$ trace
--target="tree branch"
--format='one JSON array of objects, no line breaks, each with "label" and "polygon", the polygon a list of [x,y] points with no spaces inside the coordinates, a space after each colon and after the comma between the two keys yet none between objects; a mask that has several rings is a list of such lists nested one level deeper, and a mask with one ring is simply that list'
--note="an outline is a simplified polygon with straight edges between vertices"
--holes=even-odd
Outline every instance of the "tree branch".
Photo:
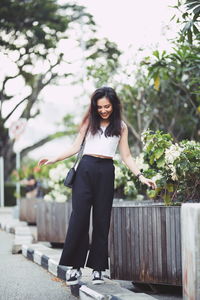
[{"label": "tree branch", "polygon": [[128,126],[131,132],[138,141],[141,141],[140,135],[137,133],[135,129],[128,120],[124,114],[123,117],[123,118],[125,122]]},{"label": "tree branch", "polygon": [[24,102],[26,100],[28,100],[28,97],[26,97],[20,101],[14,108],[4,119],[3,123],[5,123],[10,117],[18,107],[18,106]]},{"label": "tree branch", "polygon": [[2,88],[2,92],[5,88],[5,84],[6,84],[8,80],[16,78],[18,75],[19,77],[19,73],[14,76],[6,76],[4,80],[3,79]]},{"label": "tree branch", "polygon": [[188,99],[195,110],[196,112],[197,107],[190,96],[190,95],[185,87],[180,84],[179,84],[174,81],[173,80],[172,84],[179,88],[180,88],[180,90],[184,91],[187,97],[187,99]]}]

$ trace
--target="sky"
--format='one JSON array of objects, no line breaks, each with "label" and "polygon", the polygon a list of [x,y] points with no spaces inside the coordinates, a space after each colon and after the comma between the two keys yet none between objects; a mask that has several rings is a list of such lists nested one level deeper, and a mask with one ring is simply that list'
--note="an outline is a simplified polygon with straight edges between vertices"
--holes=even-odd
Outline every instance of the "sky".
[{"label": "sky", "polygon": [[[150,53],[152,49],[159,47],[159,49],[170,49],[169,38],[175,38],[176,25],[170,23],[170,19],[176,11],[169,7],[176,4],[177,0],[139,0],[141,1],[127,0],[120,1],[112,0],[103,0],[99,1],[89,0],[77,0],[76,3],[87,7],[88,11],[93,15],[95,20],[98,25],[98,37],[106,37],[112,41],[116,42],[119,48],[125,53],[125,57],[130,55],[134,56],[141,47]],[[77,98],[82,93],[81,86],[53,86],[49,85],[42,94],[43,101],[40,103],[41,115],[29,121],[22,135],[15,145],[15,149],[18,151],[47,135],[54,132],[59,129],[57,125],[65,114],[70,113],[77,114],[81,104]],[[68,147],[70,142],[67,137],[57,141],[52,141],[37,149],[31,152],[29,156],[36,159],[46,156],[51,157],[58,154],[63,151]],[[68,41],[68,51],[67,55],[71,55],[71,58],[75,60],[77,54],[75,50],[73,42]],[[15,88],[20,90],[20,82],[18,82]],[[90,85],[87,92],[92,93],[92,88]],[[73,65],[75,73],[78,71],[77,66]],[[6,107],[6,115],[11,107]],[[61,44],[60,47],[66,48],[66,44]],[[0,57],[0,62],[2,66],[2,61],[7,62]],[[14,117],[17,121],[17,112]],[[66,0],[60,0],[60,2],[66,2]],[[8,69],[8,64],[4,66]]]}]

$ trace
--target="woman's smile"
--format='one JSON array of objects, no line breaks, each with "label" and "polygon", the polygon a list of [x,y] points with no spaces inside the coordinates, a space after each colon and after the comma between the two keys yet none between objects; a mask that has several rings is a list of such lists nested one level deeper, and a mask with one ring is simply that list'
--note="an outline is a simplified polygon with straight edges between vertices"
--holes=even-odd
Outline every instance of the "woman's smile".
[{"label": "woman's smile", "polygon": [[113,108],[111,103],[108,98],[104,97],[100,99],[97,102],[97,110],[102,119],[108,119],[112,113],[113,112]]}]

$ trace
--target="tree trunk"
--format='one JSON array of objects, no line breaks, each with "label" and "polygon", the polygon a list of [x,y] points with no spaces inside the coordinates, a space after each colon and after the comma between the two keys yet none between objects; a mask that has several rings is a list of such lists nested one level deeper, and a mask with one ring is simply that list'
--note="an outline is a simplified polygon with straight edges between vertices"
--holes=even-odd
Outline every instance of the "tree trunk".
[{"label": "tree trunk", "polygon": [[8,180],[9,175],[15,167],[16,161],[16,156],[13,150],[14,144],[14,140],[12,140],[9,138],[8,131],[6,128],[2,128],[1,126],[0,141],[0,157],[1,155],[4,159],[4,176],[5,180]]}]

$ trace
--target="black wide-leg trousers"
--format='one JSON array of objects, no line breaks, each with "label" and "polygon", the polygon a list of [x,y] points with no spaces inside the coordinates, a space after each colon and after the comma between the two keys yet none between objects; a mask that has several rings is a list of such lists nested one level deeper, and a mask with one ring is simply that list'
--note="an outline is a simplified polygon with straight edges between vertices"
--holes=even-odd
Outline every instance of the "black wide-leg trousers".
[{"label": "black wide-leg trousers", "polygon": [[[108,269],[108,236],[110,223],[110,219],[114,193],[114,169],[113,160],[90,156],[91,155],[84,155],[81,160],[77,168],[75,180],[73,184],[72,195],[72,212],[64,245],[60,260],[58,265],[73,266],[74,268],[87,266],[96,270],[103,270]],[[93,226],[91,246],[89,251],[89,231],[91,206],[93,208],[92,221]]]}]

